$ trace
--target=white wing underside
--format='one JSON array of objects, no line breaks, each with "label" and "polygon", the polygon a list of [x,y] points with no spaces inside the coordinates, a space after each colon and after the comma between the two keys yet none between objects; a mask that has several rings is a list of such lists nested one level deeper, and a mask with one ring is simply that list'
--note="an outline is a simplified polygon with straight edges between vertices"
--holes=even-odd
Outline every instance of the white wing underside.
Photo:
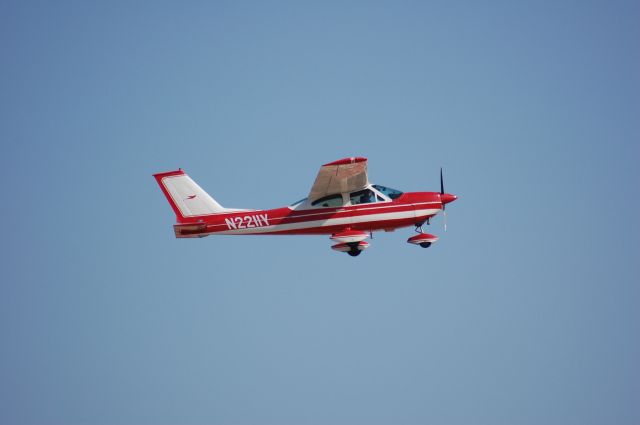
[{"label": "white wing underside", "polygon": [[342,160],[322,166],[319,171],[308,197],[310,202],[331,194],[350,192],[365,188],[368,184],[367,167],[367,160],[363,158],[351,158],[349,162]]}]

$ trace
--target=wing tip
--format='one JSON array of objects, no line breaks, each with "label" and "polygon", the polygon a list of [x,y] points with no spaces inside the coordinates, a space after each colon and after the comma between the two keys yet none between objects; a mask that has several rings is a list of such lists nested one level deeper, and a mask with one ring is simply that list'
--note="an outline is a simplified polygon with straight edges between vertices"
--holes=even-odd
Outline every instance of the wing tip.
[{"label": "wing tip", "polygon": [[347,157],[349,158],[345,158],[322,165],[325,166],[342,165],[358,163],[367,161],[367,158],[363,157]]}]

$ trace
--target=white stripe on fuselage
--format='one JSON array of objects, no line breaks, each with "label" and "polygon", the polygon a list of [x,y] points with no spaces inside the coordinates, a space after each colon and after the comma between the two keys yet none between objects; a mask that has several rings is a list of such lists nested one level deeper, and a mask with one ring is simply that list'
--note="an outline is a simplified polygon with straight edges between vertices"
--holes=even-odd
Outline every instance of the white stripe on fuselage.
[{"label": "white stripe on fuselage", "polygon": [[374,221],[381,221],[402,219],[420,217],[437,214],[441,209],[437,209],[425,209],[396,212],[381,213],[350,217],[332,218],[324,220],[318,220],[292,223],[272,225],[260,227],[218,231],[212,232],[212,234],[253,234],[266,233],[314,228],[319,228],[338,225],[346,225]]}]

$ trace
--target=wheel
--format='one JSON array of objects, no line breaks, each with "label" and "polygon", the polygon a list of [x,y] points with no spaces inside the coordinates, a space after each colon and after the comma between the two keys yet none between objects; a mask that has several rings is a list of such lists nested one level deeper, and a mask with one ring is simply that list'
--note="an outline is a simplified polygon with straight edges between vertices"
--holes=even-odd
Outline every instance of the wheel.
[{"label": "wheel", "polygon": [[430,247],[432,243],[430,242],[423,242],[419,244],[421,245],[420,246],[424,248],[426,248]]},{"label": "wheel", "polygon": [[355,257],[359,255],[360,255],[361,251],[357,249],[353,249],[347,252],[350,256]]}]

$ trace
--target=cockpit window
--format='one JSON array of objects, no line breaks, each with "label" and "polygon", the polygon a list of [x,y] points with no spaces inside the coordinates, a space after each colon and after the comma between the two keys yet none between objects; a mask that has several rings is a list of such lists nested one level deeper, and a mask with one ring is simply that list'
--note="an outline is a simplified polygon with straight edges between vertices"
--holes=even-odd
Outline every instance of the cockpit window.
[{"label": "cockpit window", "polygon": [[401,196],[404,192],[390,188],[379,185],[373,185],[373,187],[391,199],[394,200]]},{"label": "cockpit window", "polygon": [[351,193],[350,196],[351,205],[355,205],[365,203],[370,203],[376,201],[374,192],[369,189],[365,189],[363,190]]},{"label": "cockpit window", "polygon": [[329,195],[312,202],[312,206],[321,207],[338,207],[343,205],[343,199],[341,194],[335,194],[333,195]]}]

